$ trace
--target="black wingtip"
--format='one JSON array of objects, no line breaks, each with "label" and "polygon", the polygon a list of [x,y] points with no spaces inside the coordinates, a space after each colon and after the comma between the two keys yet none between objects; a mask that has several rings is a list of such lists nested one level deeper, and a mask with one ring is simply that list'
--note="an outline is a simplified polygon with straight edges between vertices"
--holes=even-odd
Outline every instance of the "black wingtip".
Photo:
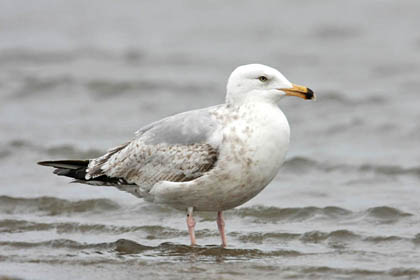
[{"label": "black wingtip", "polygon": [[40,161],[36,163],[39,165],[57,168],[78,169],[83,167],[87,167],[89,163],[89,160],[55,160],[51,161]]}]

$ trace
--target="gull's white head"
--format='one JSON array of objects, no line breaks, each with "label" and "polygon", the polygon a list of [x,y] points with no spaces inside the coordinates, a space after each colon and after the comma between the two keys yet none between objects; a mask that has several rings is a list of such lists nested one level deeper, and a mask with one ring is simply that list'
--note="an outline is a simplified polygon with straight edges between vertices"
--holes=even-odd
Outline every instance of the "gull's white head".
[{"label": "gull's white head", "polygon": [[242,104],[246,102],[255,102],[260,101],[274,103],[278,103],[282,97],[290,95],[297,96],[306,99],[314,99],[315,97],[313,91],[306,87],[295,85],[290,82],[277,70],[268,66],[260,64],[248,64],[236,68],[230,76],[227,85],[227,89],[226,102],[229,104]]}]

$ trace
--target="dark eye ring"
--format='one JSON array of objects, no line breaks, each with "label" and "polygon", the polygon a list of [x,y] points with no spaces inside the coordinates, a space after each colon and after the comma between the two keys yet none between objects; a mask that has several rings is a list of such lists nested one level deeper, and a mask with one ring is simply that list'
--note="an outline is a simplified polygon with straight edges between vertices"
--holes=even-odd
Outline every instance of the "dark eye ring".
[{"label": "dark eye ring", "polygon": [[265,82],[269,79],[265,76],[260,76],[258,79],[262,82]]}]

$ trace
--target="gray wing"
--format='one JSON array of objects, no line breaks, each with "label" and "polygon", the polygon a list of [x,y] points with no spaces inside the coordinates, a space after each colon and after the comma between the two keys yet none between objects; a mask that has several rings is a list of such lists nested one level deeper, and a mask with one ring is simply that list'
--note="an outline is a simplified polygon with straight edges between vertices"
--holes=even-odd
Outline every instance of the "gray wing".
[{"label": "gray wing", "polygon": [[92,179],[102,176],[121,179],[121,182],[139,185],[143,191],[148,191],[156,183],[163,180],[167,181],[180,182],[194,180],[212,169],[217,161],[218,153],[218,148],[221,142],[221,129],[220,125],[212,113],[223,105],[181,113],[151,124],[136,132],[136,136],[132,141],[108,151],[104,156],[91,160],[87,170],[86,179]]}]

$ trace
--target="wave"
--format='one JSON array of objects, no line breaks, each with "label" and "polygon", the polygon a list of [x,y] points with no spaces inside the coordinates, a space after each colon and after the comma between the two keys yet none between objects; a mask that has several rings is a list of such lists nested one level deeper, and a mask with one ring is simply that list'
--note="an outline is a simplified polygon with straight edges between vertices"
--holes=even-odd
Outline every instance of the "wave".
[{"label": "wave", "polygon": [[83,150],[78,148],[71,145],[57,145],[49,147],[44,147],[30,142],[25,140],[19,139],[14,139],[3,145],[0,151],[0,159],[8,157],[13,155],[26,149],[32,152],[37,152],[43,154],[47,156],[55,157],[78,158],[94,158],[103,155],[104,151],[93,149]]},{"label": "wave", "polygon": [[299,252],[294,250],[282,250],[264,251],[257,249],[249,249],[227,248],[223,248],[217,245],[203,246],[197,246],[193,247],[185,245],[181,245],[172,243],[165,242],[158,246],[158,249],[166,256],[180,256],[188,254],[193,254],[197,256],[218,256],[240,258],[248,259],[251,258],[258,258],[280,256],[285,256],[283,257],[292,256],[290,257],[303,255]]},{"label": "wave", "polygon": [[[0,233],[18,233],[34,231],[55,231],[59,234],[77,233],[102,234],[110,234],[115,235],[127,233],[142,232],[146,240],[161,240],[172,239],[180,237],[185,237],[188,235],[186,231],[158,225],[132,226],[120,226],[100,224],[88,224],[68,222],[60,223],[43,223],[20,220],[6,219],[0,221]],[[329,232],[315,231],[311,231],[303,233],[277,232],[249,232],[245,233],[237,232],[229,232],[228,235],[241,241],[247,243],[262,244],[268,242],[278,242],[299,241],[305,243],[321,243],[325,241],[345,242],[350,241],[359,241],[371,243],[378,243],[402,241],[407,241],[416,244],[420,244],[420,233],[411,238],[401,237],[392,235],[388,236],[364,236],[346,229],[340,229]],[[196,235],[200,238],[209,237],[217,237],[218,233],[214,230],[203,229],[196,231]]]},{"label": "wave", "polygon": [[366,217],[371,218],[378,220],[394,221],[399,219],[402,218],[413,216],[411,213],[407,213],[395,208],[386,206],[379,206],[381,207],[376,207],[370,208],[364,212],[366,212]]},{"label": "wave", "polygon": [[22,77],[18,88],[12,93],[14,94],[9,97],[18,99],[22,98],[31,97],[37,96],[38,99],[40,93],[46,93],[46,92],[61,88],[65,88],[74,85],[76,82],[73,77],[69,76],[65,76],[43,77],[43,78],[32,76],[34,77]]},{"label": "wave", "polygon": [[161,256],[173,256],[177,257],[188,256],[192,254],[195,256],[202,256],[206,257],[217,256],[241,258],[253,258],[279,256],[297,256],[302,255],[300,252],[292,250],[282,250],[264,251],[256,249],[223,248],[217,245],[199,246],[191,246],[166,242],[156,246],[147,246],[128,239],[120,239],[114,242],[94,243],[84,243],[66,239],[56,239],[48,241],[36,242],[8,241],[0,241],[0,247],[10,247],[18,249],[26,249],[43,247],[47,248],[77,250],[91,250],[97,253],[108,251],[112,251],[118,254],[123,255],[140,254],[147,251],[148,255]]},{"label": "wave", "polygon": [[123,94],[132,94],[137,96],[143,92],[151,93],[149,92],[163,91],[174,92],[178,94],[184,94],[189,95],[193,93],[195,94],[215,90],[215,86],[211,83],[204,84],[202,83],[192,83],[169,81],[141,79],[123,80],[102,79],[78,80],[70,75],[60,75],[62,76],[39,77],[35,76],[27,77],[19,77],[19,87],[8,97],[14,99],[21,99],[39,97],[39,94],[47,95],[52,94],[57,94],[57,92],[66,92],[68,88],[75,87],[81,87],[85,89],[87,94],[91,94],[95,97],[106,98],[110,98],[119,97]]},{"label": "wave", "polygon": [[304,243],[314,243],[316,244],[325,242],[328,243],[333,242],[333,247],[339,243],[355,242],[356,241],[376,244],[405,241],[415,244],[420,243],[420,234],[415,235],[413,238],[403,237],[393,235],[387,236],[365,236],[346,229],[340,229],[329,232],[315,231],[311,231],[303,233],[270,232],[266,233],[257,232],[245,233],[235,233],[229,234],[238,238],[241,242],[259,244],[270,242],[276,243],[281,242],[298,241]]},{"label": "wave", "polygon": [[100,156],[105,152],[100,150],[95,149],[81,150],[71,145],[58,145],[41,149],[48,155],[53,156],[70,157],[88,159],[95,158]]},{"label": "wave", "polygon": [[323,266],[306,266],[302,267],[294,267],[288,268],[292,271],[300,273],[304,275],[314,275],[319,276],[316,278],[324,279],[322,276],[329,279],[333,274],[337,278],[342,279],[340,278],[358,279],[362,277],[368,276],[368,279],[388,279],[387,275],[388,276],[395,277],[399,277],[408,276],[408,279],[412,279],[412,277],[420,276],[420,270],[416,268],[394,268],[387,270],[382,270],[350,268],[342,268]]},{"label": "wave", "polygon": [[413,176],[420,177],[420,166],[407,168],[396,165],[363,164],[359,165],[339,164],[335,164],[323,162],[318,161],[307,157],[302,157],[298,156],[288,159],[285,163],[283,169],[289,172],[293,172],[301,174],[308,171],[313,170],[328,172],[340,171],[343,172],[366,173],[372,173],[380,175],[393,176],[411,175]]},{"label": "wave", "polygon": [[187,94],[205,92],[214,90],[214,86],[211,84],[204,84],[184,83],[165,81],[163,84],[161,80],[92,80],[83,84],[88,90],[90,92],[100,96],[102,98],[118,97],[120,94],[133,93],[137,95],[142,92],[147,92],[159,90],[160,91],[167,91]]},{"label": "wave", "polygon": [[270,240],[279,242],[280,241],[287,241],[296,240],[300,238],[301,234],[297,233],[277,232],[269,232],[265,233],[259,232],[253,232],[244,234],[233,232],[228,235],[232,235],[238,238],[241,242],[261,244]]},{"label": "wave", "polygon": [[331,25],[327,25],[323,24],[325,25],[320,25],[315,28],[312,32],[315,38],[318,38],[322,40],[331,39],[338,39],[340,40],[350,38],[359,37],[363,32],[362,30],[357,28],[353,26],[343,26]]},{"label": "wave", "polygon": [[53,216],[58,215],[89,212],[100,213],[120,209],[120,207],[117,203],[107,199],[93,199],[76,201],[72,201],[50,197],[28,198],[18,198],[6,196],[0,196],[0,213],[13,214],[34,213],[39,212],[43,214]]},{"label": "wave", "polygon": [[396,175],[412,175],[420,177],[420,167],[404,168],[399,166],[393,165],[381,165],[363,164],[357,169],[361,172],[373,172],[377,174],[393,176]]},{"label": "wave", "polygon": [[394,223],[414,215],[392,207],[384,206],[373,207],[363,211],[353,212],[343,208],[332,206],[322,207],[324,208],[316,207],[288,208],[268,207],[259,205],[261,206],[246,207],[235,209],[230,214],[236,216],[243,218],[251,218],[253,223],[266,223],[289,222],[301,222],[313,219],[340,220],[359,218],[370,223]]},{"label": "wave", "polygon": [[46,64],[67,63],[86,58],[90,60],[94,60],[97,59],[102,61],[105,59],[119,59],[121,58],[126,59],[128,55],[130,57],[128,58],[141,57],[141,52],[136,50],[136,53],[132,50],[120,53],[111,52],[96,48],[80,48],[66,51],[64,50],[41,50],[12,48],[14,49],[7,49],[0,51],[0,62],[3,64],[34,64],[39,65]]},{"label": "wave", "polygon": [[317,231],[313,231],[305,233],[300,236],[300,240],[304,242],[313,243],[319,243],[326,240],[333,240],[350,241],[356,239],[360,239],[360,235],[356,234],[351,231],[347,230],[337,230],[328,233],[324,232]]},{"label": "wave", "polygon": [[295,221],[300,221],[307,220],[311,218],[318,217],[333,218],[331,219],[342,218],[350,215],[353,213],[351,211],[338,207],[330,206],[322,208],[316,207],[290,208],[267,207],[265,206],[255,206],[253,207],[245,207],[233,210],[232,214],[241,217],[248,217],[257,218],[253,221],[259,223],[282,221],[280,220]]},{"label": "wave", "polygon": [[[259,205],[259,206],[237,208],[227,212],[227,215],[251,219],[256,223],[298,222],[313,219],[339,220],[357,218],[361,218],[369,222],[389,223],[398,221],[412,216],[411,214],[389,206],[381,206],[370,208],[364,211],[355,212],[342,208],[333,206],[321,207],[294,207],[286,208],[272,207]],[[0,213],[9,214],[32,214],[37,213],[41,215],[54,216],[75,214],[76,213],[104,213],[118,210],[122,208],[118,203],[108,199],[93,199],[73,201],[51,197],[25,198],[19,198],[7,196],[0,196]],[[119,227],[98,225],[78,226],[78,224],[66,223],[53,225],[58,229],[65,231],[71,231],[76,228],[79,231],[104,231],[127,232],[146,229],[143,227]],[[13,220],[13,227],[20,228],[30,228],[35,225]],[[172,210],[164,208],[159,208],[158,212],[166,212]],[[156,230],[158,231],[162,228],[150,227],[150,231]],[[127,211],[139,211],[134,208]],[[46,227],[46,225],[38,225],[41,227]]]},{"label": "wave", "polygon": [[[145,245],[129,239],[119,239],[113,242],[106,242],[92,243],[80,242],[69,239],[55,239],[39,242],[11,241],[0,241],[0,248],[31,249],[46,248],[82,251],[86,254],[96,254],[113,253],[119,255],[128,255],[141,254],[145,253],[149,256],[178,257],[198,256],[207,257],[221,256],[229,258],[242,259],[249,259],[273,257],[294,257],[311,254],[313,253],[303,253],[296,250],[281,249],[269,250],[252,249],[248,248],[223,248],[218,245],[191,246],[169,242],[164,242],[156,246]],[[326,242],[327,246],[335,248],[356,242],[360,247],[360,242],[372,243],[376,246],[381,243],[389,244],[391,242],[399,242],[404,241],[416,244],[417,236],[413,238],[406,238],[395,236],[370,236],[366,237],[347,230],[335,230],[337,231],[327,232],[314,231],[301,234],[296,234],[268,233],[264,234],[262,239],[258,238],[257,242],[252,238],[259,234],[255,233],[242,234],[239,238],[242,242],[260,244],[268,241],[276,243],[282,242],[286,239],[299,241],[303,243],[310,243],[317,244]]]},{"label": "wave", "polygon": [[295,156],[297,157],[293,157],[286,160],[282,169],[287,171],[288,172],[294,172],[296,173],[307,172],[312,169],[321,169],[324,165],[315,160],[307,157]]},{"label": "wave", "polygon": [[[93,234],[97,233],[116,234],[139,232],[144,232],[146,235],[146,239],[152,240],[153,239],[165,239],[188,235],[185,231],[180,231],[172,228],[156,225],[134,226],[120,226],[100,224],[87,224],[70,222],[50,223],[44,223],[34,222],[23,220],[5,219],[0,221],[0,232],[9,233],[13,233],[33,231],[48,231],[53,230],[60,234],[71,233],[89,233]],[[202,237],[217,234],[212,234],[206,230],[198,230],[197,235]]]},{"label": "wave", "polygon": [[183,56],[178,53],[176,54],[169,54],[165,56],[152,56],[142,48],[130,48],[123,50],[115,50],[111,51],[106,49],[100,48],[85,47],[71,50],[55,50],[33,49],[15,48],[0,50],[0,62],[2,65],[13,64],[30,64],[40,65],[49,64],[58,64],[69,63],[80,60],[88,60],[93,61],[98,60],[101,64],[105,61],[116,61],[125,63],[129,65],[138,65],[144,63],[151,64],[155,66],[162,65],[166,67],[169,65],[190,65],[199,63],[199,65],[208,64],[208,59],[200,60],[197,58],[192,59],[190,56]]},{"label": "wave", "polygon": [[39,51],[20,49],[11,49],[7,50],[0,51],[0,62],[3,64],[18,64],[22,63],[26,64],[35,63],[33,64],[56,63],[60,63],[69,62],[75,59],[76,57],[74,53],[70,52],[46,51]]},{"label": "wave", "polygon": [[373,93],[367,94],[365,95],[369,97],[354,99],[356,98],[349,98],[350,94],[346,94],[342,92],[330,91],[327,90],[322,92],[322,96],[319,96],[320,100],[322,97],[322,102],[327,104],[330,103],[337,104],[345,106],[368,106],[373,104],[375,105],[382,104],[386,103],[386,98],[381,95],[374,95]]}]

